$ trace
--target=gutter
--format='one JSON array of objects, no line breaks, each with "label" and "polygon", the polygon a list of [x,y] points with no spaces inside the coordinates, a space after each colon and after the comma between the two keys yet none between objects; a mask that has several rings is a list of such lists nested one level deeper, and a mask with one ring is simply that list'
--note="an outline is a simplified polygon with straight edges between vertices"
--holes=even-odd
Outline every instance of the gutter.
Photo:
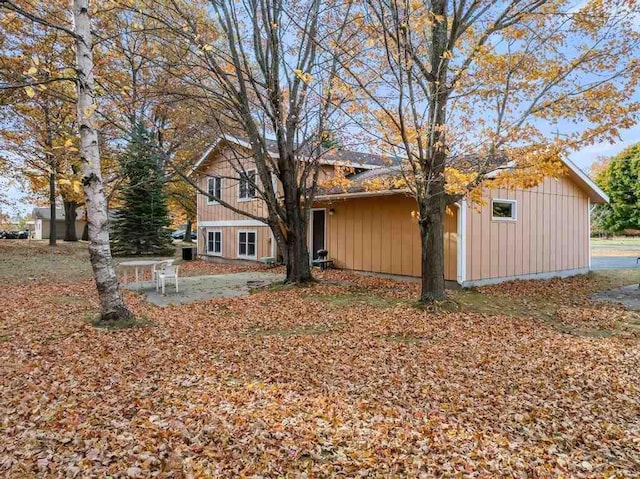
[{"label": "gutter", "polygon": [[362,192],[351,192],[332,194],[321,195],[317,195],[314,197],[314,201],[320,201],[338,199],[361,198],[366,197],[385,196],[399,194],[405,194],[405,195],[410,193],[408,189],[397,189],[395,190],[364,191]]}]

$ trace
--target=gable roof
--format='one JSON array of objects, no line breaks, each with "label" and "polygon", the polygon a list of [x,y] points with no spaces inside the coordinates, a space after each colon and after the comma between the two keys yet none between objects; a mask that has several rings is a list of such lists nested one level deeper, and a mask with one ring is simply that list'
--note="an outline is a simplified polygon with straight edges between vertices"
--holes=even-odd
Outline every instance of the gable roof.
[{"label": "gable roof", "polygon": [[573,181],[589,194],[589,197],[592,203],[600,204],[601,203],[609,203],[609,197],[594,181],[569,159],[562,159],[563,162],[569,171],[569,175]]},{"label": "gable roof", "polygon": [[[370,170],[387,166],[391,163],[385,156],[349,150],[337,149],[330,149],[317,160],[320,164],[324,165],[350,167],[363,170]],[[205,152],[192,168],[192,172],[198,169],[209,157],[214,152],[225,142],[250,150],[251,146],[248,138],[236,136],[228,134],[222,134]],[[278,158],[277,142],[274,140],[266,139],[265,141],[269,155],[273,158]],[[305,153],[310,153],[310,149],[305,147],[301,149],[301,159],[304,159]]]},{"label": "gable roof", "polygon": [[[406,188],[402,188],[378,190],[372,190],[368,189],[368,183],[377,179],[391,179],[402,176],[400,166],[396,166],[380,168],[355,174],[349,177],[350,183],[346,188],[338,186],[320,190],[316,196],[317,199],[326,199],[346,197],[355,195],[364,196],[362,195],[370,196],[385,195],[394,193],[404,193],[408,191]],[[562,159],[563,163],[568,171],[568,175],[581,189],[587,193],[592,203],[607,203],[609,199],[608,195],[576,165],[568,159]],[[499,168],[486,176],[490,178],[499,172]]]},{"label": "gable roof", "polygon": [[[49,207],[35,207],[33,211],[33,215],[34,219],[38,219],[49,220],[51,219],[51,212]],[[62,208],[56,208],[56,220],[65,220],[65,210]]]}]

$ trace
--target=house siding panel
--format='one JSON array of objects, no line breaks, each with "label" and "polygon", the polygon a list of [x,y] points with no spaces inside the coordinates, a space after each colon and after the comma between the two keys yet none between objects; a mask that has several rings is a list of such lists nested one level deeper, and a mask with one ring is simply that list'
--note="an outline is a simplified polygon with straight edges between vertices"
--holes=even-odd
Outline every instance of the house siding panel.
[{"label": "house siding panel", "polygon": [[[414,200],[401,194],[367,198],[357,198],[321,203],[315,206],[334,210],[334,215],[327,215],[327,242],[329,246],[329,256],[338,268],[344,268],[408,276],[419,276],[421,272],[421,242],[417,221],[410,213],[416,209]],[[456,280],[457,270],[457,209],[453,208],[447,211],[445,222],[445,279]]]},{"label": "house siding panel", "polygon": [[[466,247],[467,251],[467,281],[487,280],[540,273],[550,273],[583,269],[588,266],[588,224],[587,220],[588,196],[567,177],[558,179],[548,178],[539,186],[526,190],[506,191],[502,189],[485,189],[486,204],[479,210],[471,206],[468,210]],[[492,198],[513,199],[517,201],[517,221],[496,221],[491,218],[491,202]]]},{"label": "house siding panel", "polygon": [[213,257],[228,259],[243,259],[238,257],[238,231],[256,231],[256,259],[258,260],[262,257],[266,257],[271,256],[271,251],[272,239],[270,229],[266,226],[252,226],[230,227],[205,227],[201,229],[201,233],[198,236],[198,250],[200,255],[209,256],[206,250],[206,231],[222,231],[222,255],[210,255]]}]

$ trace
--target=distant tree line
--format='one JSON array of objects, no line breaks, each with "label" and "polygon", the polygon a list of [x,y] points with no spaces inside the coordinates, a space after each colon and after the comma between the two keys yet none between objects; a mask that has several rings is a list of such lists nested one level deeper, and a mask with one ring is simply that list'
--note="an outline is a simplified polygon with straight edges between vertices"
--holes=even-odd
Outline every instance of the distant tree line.
[{"label": "distant tree line", "polygon": [[596,169],[594,173],[595,181],[609,196],[610,200],[608,204],[599,205],[594,208],[592,215],[592,221],[594,232],[601,232],[607,234],[640,234],[640,142],[626,149],[614,157],[604,160]]}]

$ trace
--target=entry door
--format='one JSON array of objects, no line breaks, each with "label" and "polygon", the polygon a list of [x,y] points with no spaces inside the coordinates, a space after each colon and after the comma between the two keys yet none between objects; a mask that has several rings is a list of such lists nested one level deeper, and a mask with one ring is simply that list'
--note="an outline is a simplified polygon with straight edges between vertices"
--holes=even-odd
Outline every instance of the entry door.
[{"label": "entry door", "polygon": [[326,219],[325,214],[325,210],[312,210],[312,256],[313,260],[318,259],[317,251],[325,249],[325,223]]}]

